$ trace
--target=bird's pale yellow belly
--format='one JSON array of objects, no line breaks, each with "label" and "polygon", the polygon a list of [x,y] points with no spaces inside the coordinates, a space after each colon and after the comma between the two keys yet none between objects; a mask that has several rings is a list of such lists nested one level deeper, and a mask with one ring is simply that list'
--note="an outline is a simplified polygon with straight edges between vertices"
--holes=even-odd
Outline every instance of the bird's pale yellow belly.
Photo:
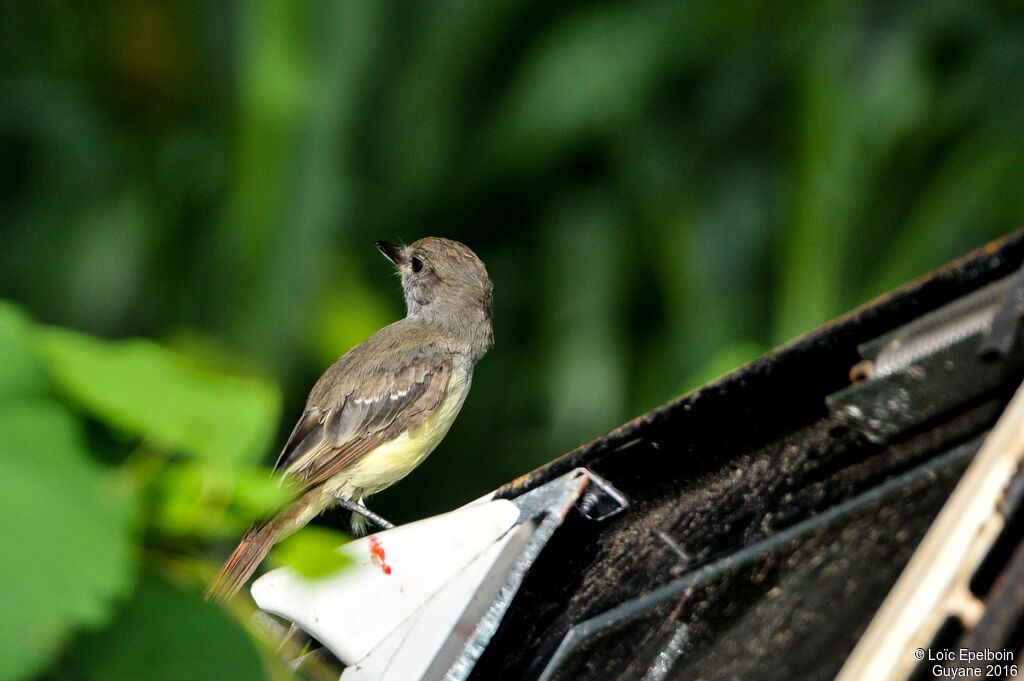
[{"label": "bird's pale yellow belly", "polygon": [[379,446],[325,485],[325,491],[332,496],[342,495],[348,498],[359,499],[382,490],[402,479],[424,460],[445,436],[460,410],[469,391],[470,375],[464,371],[454,368],[445,396],[431,415],[413,430]]}]

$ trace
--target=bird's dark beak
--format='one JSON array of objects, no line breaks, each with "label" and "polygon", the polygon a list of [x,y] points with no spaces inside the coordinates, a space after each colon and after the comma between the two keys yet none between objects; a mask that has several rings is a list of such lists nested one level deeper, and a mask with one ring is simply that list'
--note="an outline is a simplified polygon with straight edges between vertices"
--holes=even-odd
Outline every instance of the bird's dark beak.
[{"label": "bird's dark beak", "polygon": [[397,266],[401,265],[405,260],[405,247],[401,245],[385,241],[376,241],[375,246],[388,258]]}]

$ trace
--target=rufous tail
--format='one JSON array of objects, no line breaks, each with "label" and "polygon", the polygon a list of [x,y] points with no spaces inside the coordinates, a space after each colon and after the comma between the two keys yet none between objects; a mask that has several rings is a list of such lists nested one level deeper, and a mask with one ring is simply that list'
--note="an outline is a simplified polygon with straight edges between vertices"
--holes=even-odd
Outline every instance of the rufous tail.
[{"label": "rufous tail", "polygon": [[239,591],[266,556],[281,533],[281,523],[275,518],[265,523],[253,525],[245,534],[238,546],[224,564],[206,591],[205,598],[217,602],[227,601]]}]

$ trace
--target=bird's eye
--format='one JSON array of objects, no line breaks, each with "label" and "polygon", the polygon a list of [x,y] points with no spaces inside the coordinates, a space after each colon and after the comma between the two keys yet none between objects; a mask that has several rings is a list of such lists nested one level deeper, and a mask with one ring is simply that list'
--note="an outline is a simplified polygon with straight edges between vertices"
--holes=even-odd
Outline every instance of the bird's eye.
[{"label": "bird's eye", "polygon": [[414,256],[411,261],[411,265],[413,273],[419,273],[424,267],[424,263],[422,259]]}]

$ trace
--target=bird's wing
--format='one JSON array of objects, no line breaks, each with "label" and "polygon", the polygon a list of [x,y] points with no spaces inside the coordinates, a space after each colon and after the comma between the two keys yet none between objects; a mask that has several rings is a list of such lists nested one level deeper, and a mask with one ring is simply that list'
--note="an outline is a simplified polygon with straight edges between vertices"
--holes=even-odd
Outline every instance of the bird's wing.
[{"label": "bird's wing", "polygon": [[304,491],[325,481],[383,443],[415,428],[436,408],[446,394],[451,375],[452,365],[449,357],[438,354],[426,357],[422,355],[396,372],[385,372],[370,377],[348,393],[338,405],[326,408],[312,406],[307,409],[295,427],[274,468],[298,481]]}]

